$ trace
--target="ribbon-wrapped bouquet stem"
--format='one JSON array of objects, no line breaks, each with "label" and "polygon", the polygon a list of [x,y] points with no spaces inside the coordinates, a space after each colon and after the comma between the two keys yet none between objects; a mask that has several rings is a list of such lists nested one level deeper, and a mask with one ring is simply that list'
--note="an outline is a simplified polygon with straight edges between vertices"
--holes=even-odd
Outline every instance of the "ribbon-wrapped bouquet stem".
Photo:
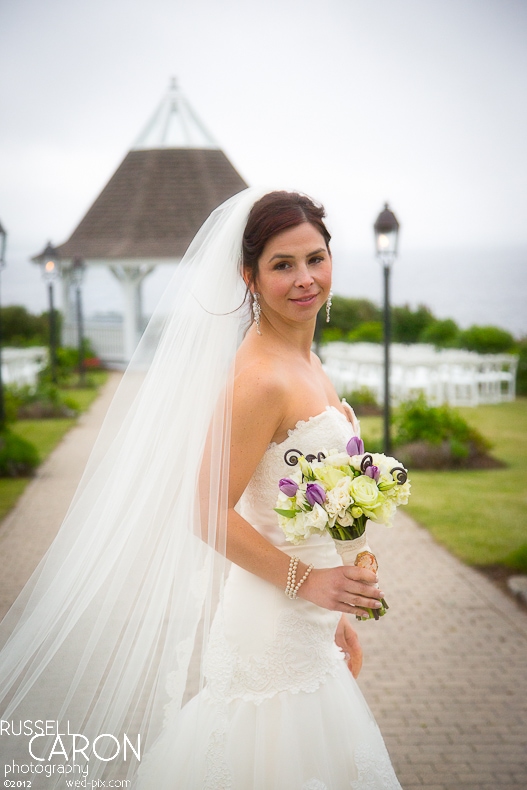
[{"label": "ribbon-wrapped bouquet stem", "polygon": [[[298,458],[298,470],[278,482],[279,494],[275,509],[281,527],[288,541],[299,544],[313,534],[329,531],[344,564],[360,566],[377,572],[378,564],[367,543],[365,532],[368,520],[391,527],[397,506],[408,503],[410,484],[406,469],[394,458],[377,453],[365,453],[362,440],[352,436],[346,447],[346,452],[331,450],[326,454]],[[388,606],[383,598],[381,610],[369,610],[370,616],[376,619],[385,613]]]}]

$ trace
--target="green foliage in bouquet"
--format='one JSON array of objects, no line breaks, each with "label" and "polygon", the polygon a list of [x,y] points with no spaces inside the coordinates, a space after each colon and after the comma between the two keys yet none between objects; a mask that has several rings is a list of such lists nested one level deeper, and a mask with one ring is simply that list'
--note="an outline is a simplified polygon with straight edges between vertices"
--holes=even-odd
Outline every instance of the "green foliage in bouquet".
[{"label": "green foliage in bouquet", "polygon": [[17,435],[5,427],[0,433],[0,477],[26,477],[31,475],[40,462],[39,454],[35,446],[31,443]]}]

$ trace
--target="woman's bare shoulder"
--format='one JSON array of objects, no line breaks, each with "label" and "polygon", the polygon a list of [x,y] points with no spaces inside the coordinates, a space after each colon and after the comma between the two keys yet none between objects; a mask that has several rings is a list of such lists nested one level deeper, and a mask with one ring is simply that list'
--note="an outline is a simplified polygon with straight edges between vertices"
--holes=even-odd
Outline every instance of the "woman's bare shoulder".
[{"label": "woman's bare shoulder", "polygon": [[287,373],[285,366],[278,357],[263,354],[256,357],[243,357],[237,361],[235,370],[234,387],[235,399],[242,403],[248,401],[252,403],[258,408],[266,408],[271,406],[273,411],[279,411],[285,402],[288,390]]}]

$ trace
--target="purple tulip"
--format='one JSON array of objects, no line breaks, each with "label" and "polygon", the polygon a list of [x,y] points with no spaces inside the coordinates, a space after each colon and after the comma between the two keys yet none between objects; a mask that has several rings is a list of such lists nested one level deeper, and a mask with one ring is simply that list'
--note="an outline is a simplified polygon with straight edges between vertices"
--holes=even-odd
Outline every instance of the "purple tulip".
[{"label": "purple tulip", "polygon": [[358,437],[354,436],[347,442],[346,450],[349,456],[360,455],[364,454],[364,445],[363,441]]},{"label": "purple tulip", "polygon": [[284,478],[279,480],[279,487],[280,491],[288,497],[294,497],[298,489],[298,484],[290,478]]},{"label": "purple tulip", "polygon": [[380,476],[380,470],[376,465],[371,465],[365,469],[365,475],[371,478],[376,481],[377,483]]},{"label": "purple tulip", "polygon": [[306,498],[309,503],[312,507],[316,504],[321,505],[325,501],[326,497],[326,493],[324,489],[320,484],[316,483],[308,483],[306,490]]}]

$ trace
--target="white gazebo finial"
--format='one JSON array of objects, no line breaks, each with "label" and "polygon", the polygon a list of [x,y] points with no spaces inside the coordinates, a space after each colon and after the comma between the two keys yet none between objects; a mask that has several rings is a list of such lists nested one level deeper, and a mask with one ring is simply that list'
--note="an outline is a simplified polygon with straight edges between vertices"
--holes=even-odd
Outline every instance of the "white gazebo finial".
[{"label": "white gazebo finial", "polygon": [[177,77],[171,77],[169,88],[160,104],[134,144],[132,150],[174,148],[209,149],[218,149],[218,145],[195,113],[179,87]]}]

